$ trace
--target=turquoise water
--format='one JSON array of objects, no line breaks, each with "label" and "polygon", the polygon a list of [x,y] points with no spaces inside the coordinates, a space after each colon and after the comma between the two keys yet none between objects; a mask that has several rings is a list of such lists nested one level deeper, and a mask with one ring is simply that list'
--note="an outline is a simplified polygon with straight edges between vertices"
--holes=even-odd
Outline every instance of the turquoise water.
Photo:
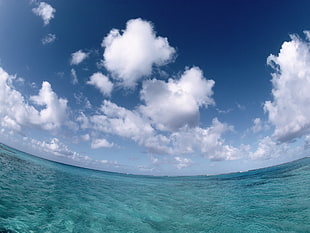
[{"label": "turquoise water", "polygon": [[279,166],[249,172],[207,177],[203,176],[189,177],[157,177],[131,176],[90,170],[68,166],[51,162],[37,158],[1,145],[0,150],[0,233],[53,232],[57,233],[76,232],[141,232],[145,233],[154,232],[310,232],[310,157]]}]

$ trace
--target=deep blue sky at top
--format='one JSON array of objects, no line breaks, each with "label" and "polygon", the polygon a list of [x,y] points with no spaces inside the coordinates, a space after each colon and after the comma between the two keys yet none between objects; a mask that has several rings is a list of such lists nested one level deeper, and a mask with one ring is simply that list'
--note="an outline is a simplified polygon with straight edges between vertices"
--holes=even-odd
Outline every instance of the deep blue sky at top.
[{"label": "deep blue sky at top", "polygon": [[[204,73],[204,77],[215,80],[213,99],[217,105],[200,109],[200,126],[205,127],[210,125],[215,116],[221,121],[234,126],[234,131],[228,133],[226,140],[234,145],[253,143],[258,140],[255,135],[242,136],[253,124],[253,119],[258,118],[267,119],[262,106],[266,100],[272,99],[271,68],[267,66],[266,59],[271,54],[278,54],[283,42],[289,40],[289,34],[300,33],[310,29],[310,1],[287,1],[246,1],[236,0],[190,1],[182,0],[178,1],[110,0],[101,1],[71,0],[54,0],[46,1],[56,9],[55,16],[48,25],[43,26],[42,19],[34,14],[31,9],[35,7],[35,3],[27,0],[0,0],[0,65],[9,73],[22,77],[29,83],[36,83],[36,89],[26,85],[15,86],[26,97],[36,95],[41,86],[42,81],[48,81],[58,96],[67,98],[71,111],[80,108],[74,95],[78,93],[87,97],[92,105],[98,107],[103,99],[100,93],[91,86],[85,84],[93,73],[99,71],[106,75],[107,71],[103,66],[97,67],[105,49],[100,46],[103,38],[114,28],[125,29],[127,20],[139,18],[152,22],[158,36],[167,37],[170,45],[176,49],[175,61],[159,69],[167,73],[169,77],[179,77],[186,67],[198,66]],[[112,102],[129,109],[134,109],[139,101],[139,93],[142,83],[140,82],[135,90],[114,90]],[[87,60],[74,68],[78,74],[79,85],[72,86],[70,59],[72,53],[81,49],[90,54]],[[42,45],[41,39],[49,33],[56,34],[56,39],[52,44]],[[155,71],[150,78],[168,79]],[[88,113],[95,113],[97,109],[91,108]]]}]

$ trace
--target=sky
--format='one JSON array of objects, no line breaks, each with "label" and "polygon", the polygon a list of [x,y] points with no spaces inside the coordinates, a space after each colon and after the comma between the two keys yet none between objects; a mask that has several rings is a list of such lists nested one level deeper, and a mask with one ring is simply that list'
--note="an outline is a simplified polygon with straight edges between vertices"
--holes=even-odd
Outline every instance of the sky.
[{"label": "sky", "polygon": [[123,173],[153,175],[207,175],[249,170],[278,164],[309,156],[310,136],[310,1],[245,1],[240,0],[200,1],[176,1],[108,0],[64,0],[43,1],[35,0],[0,0],[0,142],[47,159],[84,167]]}]

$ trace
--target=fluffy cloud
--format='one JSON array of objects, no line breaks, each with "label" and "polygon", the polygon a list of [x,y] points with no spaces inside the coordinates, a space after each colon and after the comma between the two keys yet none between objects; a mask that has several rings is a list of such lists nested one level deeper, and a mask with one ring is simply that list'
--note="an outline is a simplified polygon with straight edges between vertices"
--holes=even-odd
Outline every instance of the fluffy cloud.
[{"label": "fluffy cloud", "polygon": [[39,92],[39,95],[35,96],[31,96],[30,99],[32,101],[37,105],[46,107],[39,111],[39,115],[41,126],[44,129],[50,130],[53,129],[58,128],[62,125],[66,118],[67,106],[67,100],[62,98],[58,98],[56,93],[52,90],[50,83],[49,83],[45,81],[42,83],[42,87]]},{"label": "fluffy cloud", "polygon": [[70,60],[71,65],[77,65],[84,61],[89,55],[89,53],[86,53],[81,50],[79,50],[71,54],[71,62]]},{"label": "fluffy cloud", "polygon": [[273,87],[272,91],[273,99],[272,101],[265,101],[264,108],[268,114],[269,120],[275,127],[274,136],[281,142],[289,141],[309,133],[310,131],[310,109],[306,106],[310,106],[310,45],[309,40],[305,41],[293,34],[290,41],[284,42],[278,55],[270,55],[267,60],[267,63],[274,69],[274,73],[272,75],[272,81]]},{"label": "fluffy cloud", "polygon": [[80,122],[83,129],[92,129],[105,134],[107,133],[130,139],[142,146],[149,152],[153,154],[161,154],[177,156],[196,153],[212,160],[230,160],[237,159],[241,152],[236,148],[230,145],[227,145],[222,137],[223,134],[232,130],[232,127],[219,121],[214,119],[211,126],[206,128],[194,127],[184,127],[176,132],[169,132],[162,134],[153,128],[150,120],[140,112],[136,110],[130,110],[116,105],[115,103],[105,100],[101,107],[101,114],[99,114],[89,117],[83,114],[80,115],[78,121]]},{"label": "fluffy cloud", "polygon": [[157,79],[149,80],[143,82],[143,87],[141,91],[141,99],[146,103],[140,107],[140,111],[151,119],[158,129],[162,130],[175,131],[186,126],[193,127],[199,124],[199,108],[202,106],[208,107],[207,106],[214,103],[213,99],[211,97],[213,94],[212,88],[214,84],[214,80],[208,80],[204,78],[201,70],[197,67],[193,67],[193,68],[186,70],[179,80],[170,79],[166,82]]},{"label": "fluffy cloud", "polygon": [[32,146],[36,148],[44,151],[50,154],[52,154],[58,156],[76,156],[77,154],[77,153],[72,151],[64,144],[57,138],[53,138],[48,141],[40,141],[35,139],[31,139],[31,142]]},{"label": "fluffy cloud", "polygon": [[36,109],[32,106],[28,105],[25,100],[21,93],[16,90],[13,85],[13,82],[16,77],[10,75],[6,72],[0,67],[0,113],[1,123],[2,127],[5,127],[14,130],[20,131],[23,125],[29,124],[37,122],[38,118],[38,113]]},{"label": "fluffy cloud", "polygon": [[148,119],[142,115],[139,111],[135,110],[129,110],[123,107],[121,107],[109,101],[104,100],[102,105],[100,109],[100,114],[89,117],[83,114],[80,115],[78,120],[81,124],[82,128],[86,129],[89,128],[101,132],[116,135],[121,137],[130,139],[146,149],[149,152],[159,154],[173,154],[173,150],[169,147],[170,141],[166,136],[162,135],[158,135]]},{"label": "fluffy cloud", "polygon": [[95,73],[91,76],[89,81],[86,83],[92,85],[99,89],[101,93],[105,96],[110,96],[113,89],[113,83],[109,81],[109,78],[101,73],[100,72],[96,72],[98,73]]},{"label": "fluffy cloud", "polygon": [[95,139],[91,144],[91,148],[95,149],[102,148],[109,148],[114,146],[114,144],[109,142],[105,139]]},{"label": "fluffy cloud", "polygon": [[130,138],[135,141],[140,143],[146,138],[152,135],[154,131],[150,124],[136,111],[131,111],[125,108],[118,106],[110,101],[104,100],[104,101],[100,109],[102,114],[90,117],[89,121],[93,124],[93,128],[103,132],[108,133],[114,134],[123,137]]},{"label": "fluffy cloud", "polygon": [[269,129],[269,125],[265,122],[263,122],[260,118],[256,118],[253,120],[253,124],[254,124],[251,129],[253,131],[251,132],[257,133],[264,130],[268,130]]},{"label": "fluffy cloud", "polygon": [[172,134],[169,139],[173,146],[174,150],[174,154],[187,154],[195,152],[200,153],[204,157],[208,158],[212,160],[232,160],[237,159],[240,155],[240,151],[236,148],[230,145],[226,144],[222,136],[225,133],[232,130],[232,127],[226,124],[222,123],[216,118],[212,120],[212,125],[206,128],[197,127],[190,129],[186,128]]},{"label": "fluffy cloud", "polygon": [[179,157],[180,156],[178,156],[174,157],[174,158],[176,162],[176,167],[179,169],[185,168],[190,166],[193,163],[191,159]]},{"label": "fluffy cloud", "polygon": [[44,25],[50,24],[49,23],[52,18],[53,18],[56,11],[52,6],[44,2],[40,2],[37,8],[34,8],[32,9],[33,13],[41,17],[42,17],[43,21],[44,21]]},{"label": "fluffy cloud", "polygon": [[201,151],[204,156],[209,158],[213,160],[235,160],[238,156],[238,149],[232,146],[226,144],[222,136],[226,132],[232,130],[232,127],[226,124],[222,123],[215,118],[212,122],[212,125],[206,129],[202,128],[197,128],[195,129],[198,140],[200,144],[199,146]]},{"label": "fluffy cloud", "polygon": [[52,91],[51,85],[47,82],[42,82],[42,87],[39,92],[39,95],[30,97],[31,101],[40,106],[40,110],[38,110],[32,105],[28,104],[28,103],[20,92],[15,89],[13,82],[16,77],[10,75],[0,67],[0,112],[1,126],[4,127],[19,131],[24,127],[38,127],[47,130],[51,130],[59,128],[66,121],[67,104],[67,100],[57,97],[56,93]]},{"label": "fluffy cloud", "polygon": [[54,42],[56,39],[56,35],[51,33],[50,33],[43,38],[42,39],[41,41],[43,45],[49,44]]},{"label": "fluffy cloud", "polygon": [[19,132],[21,131],[21,125],[17,123],[14,119],[11,118],[7,115],[5,115],[2,119],[1,126],[5,128],[7,128],[14,131]]},{"label": "fluffy cloud", "polygon": [[250,153],[250,158],[253,159],[267,159],[276,158],[281,156],[286,155],[289,148],[288,147],[286,143],[279,144],[270,137],[268,136],[267,136],[260,140],[257,148],[255,152]]},{"label": "fluffy cloud", "polygon": [[116,29],[111,30],[109,34],[103,39],[102,46],[105,47],[104,55],[104,65],[108,71],[112,72],[114,78],[120,81],[123,86],[126,87],[131,88],[135,86],[137,81],[144,76],[148,76],[151,74],[153,65],[159,66],[163,65],[171,60],[176,50],[170,46],[167,39],[156,35],[152,26],[151,23],[138,18],[138,19],[129,20],[125,29],[122,34]]}]

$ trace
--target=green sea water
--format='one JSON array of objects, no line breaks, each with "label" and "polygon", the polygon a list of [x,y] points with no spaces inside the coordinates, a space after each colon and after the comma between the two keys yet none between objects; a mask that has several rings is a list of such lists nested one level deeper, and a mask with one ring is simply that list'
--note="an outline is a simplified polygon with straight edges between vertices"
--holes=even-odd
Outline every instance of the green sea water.
[{"label": "green sea water", "polygon": [[1,144],[0,149],[0,233],[11,233],[50,232],[61,233],[74,232],[78,233],[113,232],[139,232],[143,233],[160,232],[287,232],[310,232],[310,158],[304,159],[274,167],[241,173],[214,176],[176,177],[155,177],[124,175],[85,169],[64,165],[40,159],[5,146]]}]

